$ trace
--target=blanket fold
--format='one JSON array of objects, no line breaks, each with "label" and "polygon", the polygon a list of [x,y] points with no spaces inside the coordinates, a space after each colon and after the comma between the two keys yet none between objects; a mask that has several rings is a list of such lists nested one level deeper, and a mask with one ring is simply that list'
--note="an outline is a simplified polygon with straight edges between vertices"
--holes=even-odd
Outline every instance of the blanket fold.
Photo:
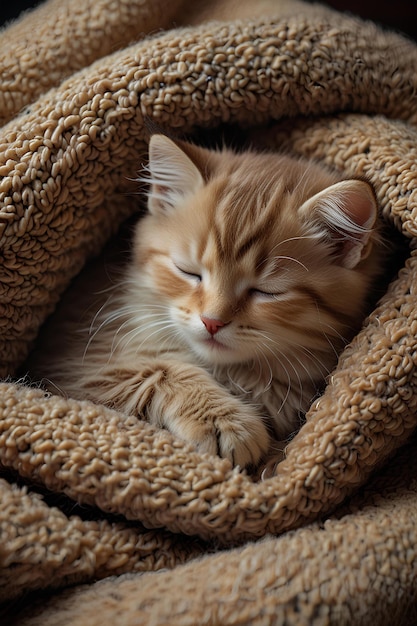
[{"label": "blanket fold", "polygon": [[[129,623],[158,623],[179,626],[185,623],[242,624],[285,623],[309,626],[313,623],[342,625],[372,623],[387,624],[387,616],[393,616],[393,624],[414,624],[416,559],[411,545],[415,538],[416,510],[415,497],[416,454],[413,446],[405,449],[392,466],[391,471],[398,470],[401,477],[387,488],[391,476],[386,472],[370,484],[370,489],[355,498],[336,516],[276,539],[272,538],[228,552],[200,559],[166,572],[139,578],[137,574],[113,577],[91,586],[83,586],[49,602],[46,625],[70,624],[72,620],[94,626],[100,622],[99,612],[104,603],[106,614]],[[35,609],[35,614],[23,622],[29,626],[41,623]],[[41,619],[46,619],[43,607],[40,612]],[[140,596],[133,599],[140,585]],[[404,475],[403,466],[409,467]]]},{"label": "blanket fold", "polygon": [[[317,5],[263,0],[257,9],[248,3],[175,1],[166,8],[162,1],[49,0],[0,33],[1,92],[0,97],[0,284],[0,437],[1,497],[0,596],[7,618],[21,624],[171,623],[250,624],[386,624],[387,615],[399,624],[411,619],[416,591],[416,536],[415,428],[417,409],[417,274],[415,237],[417,233],[417,45],[398,35]],[[143,422],[92,403],[50,395],[17,379],[41,326],[71,281],[138,207],[134,180],[147,151],[147,118],[171,130],[188,134],[232,123],[259,145],[283,149],[328,163],[348,176],[365,177],[373,183],[383,219],[401,241],[405,262],[351,344],[344,350],[322,396],[312,406],[300,431],[287,446],[285,457],[271,476],[258,481],[219,458],[198,454],[191,446]],[[28,595],[26,612],[10,602],[41,588],[51,596],[39,605]]]},{"label": "blanket fold", "polygon": [[184,544],[175,536],[168,533],[147,531],[137,524],[133,527],[123,522],[112,522],[105,519],[93,520],[84,520],[77,514],[65,515],[58,507],[48,506],[38,494],[27,492],[26,488],[18,488],[4,480],[0,480],[0,489],[3,513],[0,526],[3,546],[1,555],[2,569],[0,577],[0,601],[5,602],[21,596],[25,592],[45,587],[59,587],[92,578],[96,579],[127,572],[145,572],[172,567],[202,553],[202,549],[196,541]]}]

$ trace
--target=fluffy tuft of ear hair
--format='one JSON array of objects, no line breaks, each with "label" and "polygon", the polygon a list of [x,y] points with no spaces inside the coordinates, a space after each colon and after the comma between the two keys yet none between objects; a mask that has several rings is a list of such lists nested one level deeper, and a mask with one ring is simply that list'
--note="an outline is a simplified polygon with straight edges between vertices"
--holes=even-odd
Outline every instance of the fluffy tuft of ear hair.
[{"label": "fluffy tuft of ear hair", "polygon": [[154,212],[171,210],[185,197],[194,192],[203,185],[203,178],[198,168],[190,158],[175,141],[162,134],[156,134],[151,137],[149,145],[149,160],[147,181],[150,185],[148,201],[149,211]]},{"label": "fluffy tuft of ear hair", "polygon": [[346,180],[334,184],[315,195],[303,204],[300,210],[302,214],[311,216],[322,225],[336,247],[337,253],[337,262],[344,267],[351,269],[357,266],[359,262],[367,257],[372,246],[371,237],[374,230],[378,210],[375,195],[371,185],[361,180]]}]

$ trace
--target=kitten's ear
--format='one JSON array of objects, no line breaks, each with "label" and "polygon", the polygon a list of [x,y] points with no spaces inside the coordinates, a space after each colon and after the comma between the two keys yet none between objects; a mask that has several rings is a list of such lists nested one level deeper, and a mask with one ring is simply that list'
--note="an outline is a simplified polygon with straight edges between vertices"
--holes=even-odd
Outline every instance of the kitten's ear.
[{"label": "kitten's ear", "polygon": [[346,180],[335,184],[318,193],[304,203],[300,210],[305,215],[309,214],[323,225],[337,249],[337,262],[346,268],[353,269],[362,260],[367,257],[371,249],[371,237],[377,216],[377,205],[375,195],[371,186],[366,182],[359,180]]},{"label": "kitten's ear", "polygon": [[150,189],[148,202],[150,211],[168,210],[175,206],[182,199],[203,185],[203,178],[200,171],[193,161],[176,142],[161,134],[156,134],[151,137],[149,145],[149,163],[148,168],[150,175],[148,182],[150,182]]}]

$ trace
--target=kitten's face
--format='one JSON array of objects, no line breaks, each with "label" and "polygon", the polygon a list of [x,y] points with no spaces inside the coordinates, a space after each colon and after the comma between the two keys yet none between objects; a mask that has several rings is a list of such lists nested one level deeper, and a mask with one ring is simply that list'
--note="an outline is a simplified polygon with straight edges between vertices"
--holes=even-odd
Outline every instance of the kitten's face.
[{"label": "kitten's face", "polygon": [[[369,225],[375,221],[375,203],[369,185],[359,181],[338,182],[333,173],[276,155],[217,153],[177,144],[159,134],[151,140],[150,152],[151,192],[149,202],[150,212],[140,225],[136,246],[136,258],[147,286],[153,291],[157,305],[166,307],[168,324],[204,362],[213,365],[250,361],[270,362],[296,351],[328,350],[330,344],[340,344],[340,335],[346,335],[351,318],[359,314],[367,284],[363,269],[370,247]],[[349,208],[334,208],[345,203]]]}]

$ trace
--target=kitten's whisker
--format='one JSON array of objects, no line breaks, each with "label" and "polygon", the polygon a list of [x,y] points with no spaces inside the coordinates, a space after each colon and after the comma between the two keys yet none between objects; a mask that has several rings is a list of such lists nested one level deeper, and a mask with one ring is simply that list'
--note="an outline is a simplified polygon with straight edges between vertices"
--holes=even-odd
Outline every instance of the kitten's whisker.
[{"label": "kitten's whisker", "polygon": [[[298,372],[291,360],[279,347],[278,342],[270,337],[266,334],[261,332],[262,331],[257,331],[257,334],[267,340],[270,344],[274,344],[273,348],[274,347],[279,353],[291,366],[299,380]],[[275,357],[276,353],[272,348],[264,342],[263,344],[265,348],[267,348]]]},{"label": "kitten's whisker", "polygon": [[309,168],[305,168],[304,172],[302,174],[297,182],[296,186],[294,188],[292,193],[294,194],[298,191],[302,184],[302,189],[300,194],[302,197],[306,195],[305,191],[310,184],[311,186],[311,178],[309,178],[311,173],[311,171]]},{"label": "kitten's whisker", "polygon": [[[299,344],[298,347],[303,353],[305,353],[312,363],[316,363],[320,369],[320,373],[323,378],[329,374],[329,369],[318,356],[311,351],[306,347]],[[314,382],[314,379],[310,376],[311,381]],[[305,370],[308,372],[310,370]]]},{"label": "kitten's whisker", "polygon": [[[287,368],[282,361],[280,357],[284,357],[287,362],[291,365],[295,373],[298,377],[300,388],[302,388],[301,381],[296,370],[291,362],[282,351],[278,350],[278,354],[269,347],[266,343],[261,343],[265,348],[270,351],[272,355],[276,358],[282,369],[286,374],[288,383],[286,393],[284,397],[278,410],[278,414],[282,410],[289,396],[291,389],[292,379],[289,372]],[[266,339],[270,338],[264,335]]]},{"label": "kitten's whisker", "polygon": [[[100,295],[100,296],[109,292],[117,292],[120,287],[120,283],[116,281],[114,283],[95,292],[94,291],[95,295]],[[107,273],[106,274],[108,278],[112,278]],[[123,275],[123,272],[120,272],[120,275]]]},{"label": "kitten's whisker", "polygon": [[136,327],[125,333],[118,340],[114,347],[114,352],[118,349],[121,344],[125,350],[134,338],[139,335],[143,335],[145,331],[152,330],[150,329],[157,328],[151,333],[146,335],[141,343],[136,347],[136,354],[140,350],[144,343],[154,336],[161,332],[161,326],[163,331],[167,331],[169,327],[170,328],[175,328],[174,324],[166,320],[162,320],[158,322],[153,322],[149,324],[144,327]]},{"label": "kitten's whisker", "polygon": [[93,332],[94,326],[100,315],[102,313],[106,306],[108,306],[112,298],[108,298],[105,303],[101,306],[94,316],[91,322],[88,333],[89,334],[89,338],[85,347],[83,354],[82,360],[84,361],[86,355],[91,343],[99,331],[102,325],[101,325]]},{"label": "kitten's whisker", "polygon": [[[316,380],[312,375],[310,371],[298,356],[294,355],[294,357],[297,362],[300,366],[305,372],[308,378],[314,387],[316,387]],[[301,384],[301,389],[302,387],[302,382]]]},{"label": "kitten's whisker", "polygon": [[327,328],[332,331],[333,335],[341,340],[342,345],[345,346],[347,345],[348,341],[334,326],[327,323],[322,320],[322,314],[319,307],[317,303],[316,304],[317,313],[318,317],[318,321],[322,330],[323,335],[329,345],[332,349],[336,357],[338,358],[340,353],[340,349],[338,350],[333,343],[331,339],[325,331],[324,328]]},{"label": "kitten's whisker", "polygon": [[[338,339],[344,346],[348,344],[348,339],[344,336],[333,326],[329,324],[320,321],[320,326],[323,328],[328,328],[332,333],[334,339]],[[323,329],[323,335],[326,339],[326,340],[331,342],[331,340],[328,334]],[[340,352],[336,350],[337,354]],[[331,344],[333,348],[333,344],[331,343]]]},{"label": "kitten's whisker", "polygon": [[289,256],[285,256],[282,255],[274,257],[275,260],[287,260],[292,261],[300,265],[305,271],[309,272],[309,270],[304,263],[303,263],[298,259]]},{"label": "kitten's whisker", "polygon": [[[260,370],[261,368],[261,361],[260,357],[262,357],[269,371],[269,378],[265,388],[266,392],[271,386],[273,379],[273,373],[271,365],[265,354],[262,351],[261,354],[257,354],[257,358],[259,363]],[[259,381],[260,379],[260,375],[259,373],[258,380]]]},{"label": "kitten's whisker", "polygon": [[[276,347],[274,351],[265,341],[262,345],[271,352],[278,361],[281,367],[285,372],[288,378],[288,383],[287,392],[281,406],[280,411],[282,409],[289,396],[293,380],[287,368],[282,361],[282,357],[292,369],[298,382],[299,396],[299,409],[303,411],[303,406],[304,386],[298,369],[292,361],[283,351]],[[314,386],[315,386],[315,382],[309,371],[298,357],[293,353],[293,358],[304,370]],[[257,332],[271,343],[278,345],[276,341],[259,331]],[[278,357],[277,351],[279,355]]]},{"label": "kitten's whisker", "polygon": [[97,328],[93,332],[94,326],[99,317],[100,314],[103,313],[105,307],[108,306],[111,301],[107,301],[107,303],[101,307],[95,316],[91,324],[90,329],[90,334],[94,334],[98,332],[107,325],[110,324],[120,318],[127,317],[132,314],[136,313],[136,307],[132,305],[128,305],[121,307],[117,307],[117,309],[111,313],[105,316]]},{"label": "kitten's whisker", "polygon": [[243,394],[248,396],[251,392],[251,390],[247,390],[241,385],[236,381],[233,378],[231,374],[231,368],[228,368],[227,373],[227,377],[230,383]]},{"label": "kitten's whisker", "polygon": [[108,306],[111,301],[111,300],[110,296],[106,301],[98,310],[95,314],[91,321],[90,326],[90,335],[92,331],[94,327],[96,322],[100,315],[103,311]]},{"label": "kitten's whisker", "polygon": [[273,253],[276,249],[285,244],[297,241],[302,241],[307,240],[316,239],[316,235],[314,234],[303,235],[295,236],[283,240],[279,242],[272,248],[271,253]]},{"label": "kitten's whisker", "polygon": [[[114,335],[114,336],[111,348],[111,354],[113,354],[115,349],[114,342],[115,338],[123,329],[127,325],[131,324],[132,320],[129,314],[132,316],[138,314],[138,307],[131,305],[127,305],[119,308],[111,314],[106,316],[104,320],[99,324],[97,328],[93,330],[94,324],[97,320],[99,315],[103,310],[106,305],[107,307],[108,301],[98,312],[95,316],[89,331],[90,336],[83,353],[83,362],[90,347],[94,340],[99,332],[109,325],[121,318],[126,318],[124,322],[118,328]],[[156,317],[163,317],[162,314],[158,313],[153,315]],[[145,316],[141,316],[141,319],[151,316],[147,313]]]}]

